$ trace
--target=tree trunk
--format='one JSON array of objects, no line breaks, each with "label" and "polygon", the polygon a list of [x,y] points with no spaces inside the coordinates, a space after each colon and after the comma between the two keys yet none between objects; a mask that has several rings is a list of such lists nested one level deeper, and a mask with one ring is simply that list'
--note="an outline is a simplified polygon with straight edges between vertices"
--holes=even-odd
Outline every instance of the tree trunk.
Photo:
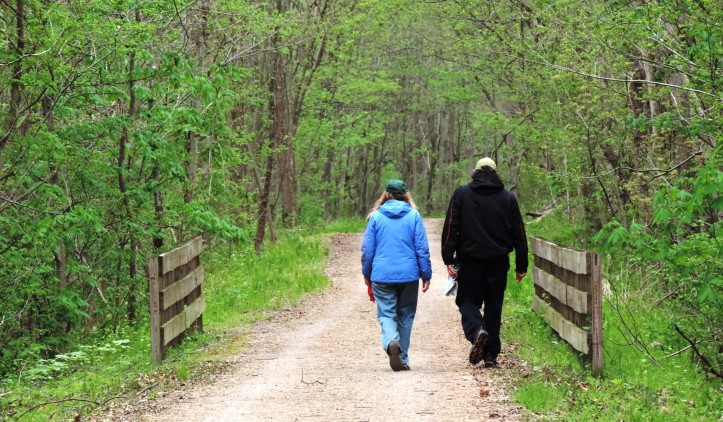
[{"label": "tree trunk", "polygon": [[[270,76],[269,81],[269,91],[271,95],[268,106],[269,115],[271,120],[269,131],[270,147],[267,158],[263,189],[261,193],[259,204],[257,229],[254,244],[255,250],[260,253],[263,249],[263,243],[265,235],[266,225],[273,218],[269,211],[269,200],[271,189],[271,180],[273,176],[273,172],[275,149],[283,142],[285,117],[283,103],[284,99],[282,58],[279,49],[279,42],[280,38],[278,28],[271,40],[271,48],[273,56],[273,71]],[[277,1],[277,8],[281,8],[280,1]]]},{"label": "tree trunk", "polygon": [[[196,61],[196,68],[198,74],[205,76],[205,58],[207,54],[207,47],[206,43],[207,35],[207,22],[210,5],[210,0],[203,0],[200,4],[198,19],[198,26],[195,33]],[[188,185],[186,187],[184,194],[184,199],[185,203],[191,202],[195,197],[194,187],[198,169],[199,153],[199,143],[201,136],[197,133],[192,131],[188,133],[187,151],[188,155],[187,168]],[[200,95],[195,95],[192,102],[194,109],[200,113],[202,105]]]},{"label": "tree trunk", "polygon": [[329,219],[337,216],[332,214],[331,209],[331,193],[335,191],[332,186],[330,186],[332,179],[332,169],[334,158],[334,151],[332,147],[328,146],[326,162],[322,179],[322,193],[323,197],[321,199],[324,205],[324,218]]},{"label": "tree trunk", "polygon": [[[10,99],[8,105],[8,113],[4,128],[5,132],[0,139],[0,152],[1,152],[4,146],[11,141],[15,132],[17,121],[19,117],[18,112],[20,108],[22,84],[21,80],[23,75],[22,58],[25,51],[25,0],[17,0],[15,9],[14,9],[16,21],[16,39],[14,52],[15,58],[15,62],[12,67],[12,74],[10,95]],[[3,154],[0,153],[0,176],[2,175],[4,164]]]}]

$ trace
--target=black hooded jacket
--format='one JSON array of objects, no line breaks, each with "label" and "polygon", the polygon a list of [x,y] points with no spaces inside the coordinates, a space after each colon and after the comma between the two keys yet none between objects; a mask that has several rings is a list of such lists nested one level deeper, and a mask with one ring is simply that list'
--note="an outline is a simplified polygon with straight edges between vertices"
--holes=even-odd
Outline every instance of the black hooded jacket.
[{"label": "black hooded jacket", "polygon": [[482,171],[477,173],[471,182],[456,189],[450,201],[445,220],[442,236],[442,252],[444,263],[450,265],[455,263],[495,257],[506,256],[514,249],[516,257],[516,272],[525,273],[528,267],[528,250],[525,230],[516,197],[505,188],[495,171]]}]

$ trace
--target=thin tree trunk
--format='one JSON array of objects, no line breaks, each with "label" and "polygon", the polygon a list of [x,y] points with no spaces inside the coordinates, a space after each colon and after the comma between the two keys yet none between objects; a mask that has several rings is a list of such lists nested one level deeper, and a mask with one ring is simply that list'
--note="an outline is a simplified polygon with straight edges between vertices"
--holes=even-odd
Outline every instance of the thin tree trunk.
[{"label": "thin tree trunk", "polygon": [[[8,113],[4,128],[5,132],[0,139],[0,150],[13,139],[18,118],[18,111],[20,108],[22,84],[21,80],[23,75],[22,58],[25,51],[25,0],[17,0],[15,9],[14,9],[16,21],[16,39],[14,52],[16,57],[16,60],[12,67],[12,74],[10,95],[10,99],[8,105]],[[2,154],[0,154],[0,175],[2,174],[4,166],[4,159]]]},{"label": "thin tree trunk", "polygon": [[[58,285],[57,292],[61,293],[65,291],[68,285],[67,274],[67,255],[64,241],[61,237],[57,244],[57,251],[53,251],[56,271],[56,276],[58,280]],[[41,103],[44,117],[44,121],[48,132],[52,133],[55,132],[55,121],[53,109],[53,99],[48,96],[43,96]],[[59,173],[55,160],[52,160],[50,164],[51,178],[51,183],[61,188],[58,172]],[[59,334],[64,334],[68,332],[70,327],[65,319],[64,315],[58,315],[59,322],[58,327]]]},{"label": "thin tree trunk", "polygon": [[[206,43],[207,33],[207,22],[210,5],[210,0],[203,0],[200,5],[198,23],[195,36],[196,56],[196,69],[201,75],[205,75],[205,58],[207,54],[207,47]],[[187,151],[188,155],[187,168],[188,185],[184,193],[184,201],[187,203],[193,200],[195,195],[194,190],[195,181],[198,169],[199,153],[199,143],[201,136],[197,133],[192,131],[188,133]],[[194,109],[200,113],[202,104],[200,95],[195,95],[192,102]]]},{"label": "thin tree trunk", "polygon": [[[283,101],[284,90],[282,86],[283,80],[282,58],[279,49],[279,41],[280,37],[277,29],[271,40],[271,49],[273,52],[273,71],[269,79],[269,91],[272,95],[269,101],[269,114],[271,121],[269,129],[270,148],[267,158],[263,189],[261,193],[259,204],[257,229],[254,244],[255,250],[260,253],[263,249],[263,244],[267,222],[271,222],[272,216],[269,211],[269,199],[271,191],[271,180],[273,176],[273,172],[275,149],[281,144],[284,133],[284,109],[281,105]],[[277,8],[281,8],[280,1],[277,1]]]},{"label": "thin tree trunk", "polygon": [[[267,220],[269,215],[269,197],[271,189],[271,182],[273,171],[273,153],[269,152],[267,159],[263,187],[260,198],[258,214],[258,221],[254,244],[255,251],[259,253],[263,250],[263,244]],[[270,110],[272,107],[273,99],[270,103]]]},{"label": "thin tree trunk", "polygon": [[344,196],[341,192],[348,192],[349,188],[349,174],[348,170],[350,165],[352,149],[347,147],[344,152],[344,156],[346,157],[346,163],[342,167],[342,171],[340,172],[338,185],[340,194],[337,197],[337,203],[336,210],[342,210],[345,214],[349,209],[344,207],[345,200]]},{"label": "thin tree trunk", "polygon": [[332,147],[328,146],[326,162],[322,179],[322,193],[323,197],[321,199],[324,205],[324,218],[327,219],[335,217],[337,215],[332,215],[331,208],[331,194],[334,190],[330,186],[332,178],[332,168],[334,160],[334,152]]},{"label": "thin tree trunk", "polygon": [[[285,80],[279,80],[279,85],[284,88],[283,103],[277,103],[277,108],[283,105],[288,122],[282,140],[284,148],[279,157],[280,186],[282,201],[282,223],[288,227],[295,226],[298,222],[297,183],[295,157],[295,137],[303,107],[306,93],[312,82],[314,75],[322,60],[326,45],[327,35],[325,31],[316,45],[316,36],[311,36],[311,44],[307,47],[298,48],[304,56],[295,58],[297,63],[302,62],[303,66],[297,66],[292,74]],[[324,20],[328,9],[328,1],[313,2],[310,7],[316,9],[316,18],[319,22]],[[281,1],[277,1],[277,13],[283,12],[283,6]],[[290,86],[296,83],[295,90]],[[291,104],[284,99],[290,98]]]}]

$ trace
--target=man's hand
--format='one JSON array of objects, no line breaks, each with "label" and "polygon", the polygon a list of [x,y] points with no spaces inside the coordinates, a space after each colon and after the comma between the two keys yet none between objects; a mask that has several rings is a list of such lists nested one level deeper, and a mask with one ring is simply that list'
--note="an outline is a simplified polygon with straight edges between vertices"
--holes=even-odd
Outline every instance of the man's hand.
[{"label": "man's hand", "polygon": [[453,277],[455,277],[457,276],[457,272],[452,265],[447,265],[447,270],[449,275]]},{"label": "man's hand", "polygon": [[516,282],[518,282],[518,283],[526,276],[526,272],[521,272],[523,273],[517,272],[516,273]]},{"label": "man's hand", "polygon": [[430,284],[430,280],[423,280],[422,285],[422,292],[425,293],[429,288]]}]

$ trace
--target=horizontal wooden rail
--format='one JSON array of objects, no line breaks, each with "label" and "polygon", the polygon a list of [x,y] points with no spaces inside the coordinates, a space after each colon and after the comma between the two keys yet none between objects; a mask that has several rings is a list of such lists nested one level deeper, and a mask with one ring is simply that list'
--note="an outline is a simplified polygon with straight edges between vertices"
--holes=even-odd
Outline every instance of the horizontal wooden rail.
[{"label": "horizontal wooden rail", "polygon": [[545,272],[539,268],[533,267],[533,277],[534,283],[542,288],[563,303],[569,306],[577,312],[584,314],[588,313],[588,309],[587,292],[579,290],[572,286],[566,284],[557,278]]},{"label": "horizontal wooden rail", "polygon": [[161,275],[164,275],[182,265],[187,263],[202,252],[202,237],[198,237],[193,240],[181,246],[166,253],[159,255],[160,263]]},{"label": "horizontal wooden rail", "polygon": [[558,266],[578,274],[585,274],[589,273],[589,269],[587,253],[561,247],[551,242],[539,238],[533,237],[531,240],[531,249],[533,254],[553,263]]},{"label": "horizontal wooden rail", "polygon": [[533,310],[545,319],[555,331],[575,349],[585,354],[589,354],[588,337],[589,333],[585,331],[563,317],[563,315],[556,311],[548,304],[536,296],[533,296],[532,306]]},{"label": "horizontal wooden rail", "polygon": [[204,266],[200,266],[195,269],[189,274],[177,282],[161,291],[161,301],[163,310],[167,309],[174,304],[181,300],[182,300],[201,284],[205,276]]},{"label": "horizontal wooden rail", "polygon": [[169,343],[191,326],[204,311],[206,306],[204,297],[200,296],[189,306],[185,307],[183,311],[164,324],[161,328],[163,334],[164,346]]}]

